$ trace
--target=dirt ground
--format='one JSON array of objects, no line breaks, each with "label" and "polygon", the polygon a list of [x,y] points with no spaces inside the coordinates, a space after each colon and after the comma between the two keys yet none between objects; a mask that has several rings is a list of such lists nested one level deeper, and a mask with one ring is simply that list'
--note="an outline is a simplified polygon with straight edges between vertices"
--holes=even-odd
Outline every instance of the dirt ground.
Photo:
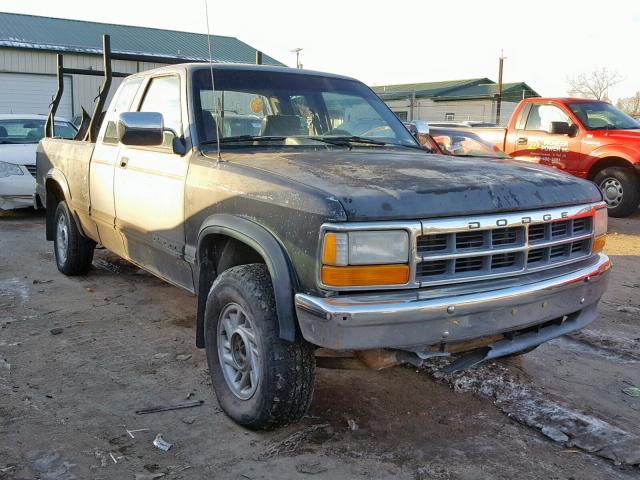
[{"label": "dirt ground", "polygon": [[[110,256],[105,250],[97,251],[93,269],[87,277],[67,278],[56,271],[51,244],[44,240],[44,216],[38,212],[26,211],[0,215],[0,479],[291,479],[312,478],[323,479],[560,479],[591,480],[640,478],[640,399],[623,392],[640,384],[640,212],[630,219],[611,219],[607,249],[615,264],[610,287],[600,307],[600,318],[581,334],[557,339],[524,356],[495,362],[454,376],[441,377],[428,368],[396,367],[380,372],[358,368],[337,370],[319,369],[314,402],[305,421],[273,432],[251,432],[238,427],[221,412],[210,384],[204,352],[194,347],[195,297]],[[137,409],[203,399],[201,407],[138,416]],[[174,446],[166,453],[151,444],[158,433]]]}]

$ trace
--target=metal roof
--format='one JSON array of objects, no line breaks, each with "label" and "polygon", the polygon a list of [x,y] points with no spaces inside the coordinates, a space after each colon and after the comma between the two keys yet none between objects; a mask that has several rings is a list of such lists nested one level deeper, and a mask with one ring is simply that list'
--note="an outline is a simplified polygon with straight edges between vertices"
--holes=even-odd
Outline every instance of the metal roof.
[{"label": "metal roof", "polygon": [[[384,100],[390,100],[405,99],[414,94],[418,98],[431,98],[435,101],[493,98],[497,93],[497,83],[487,78],[475,78],[471,79],[451,80],[446,81],[376,86],[371,88]],[[525,90],[525,97],[536,97],[540,95],[523,82],[503,84],[503,99],[507,96],[518,97],[522,98],[522,90]]]},{"label": "metal roof", "polygon": [[[0,12],[0,47],[6,47],[69,52],[100,54],[102,50],[102,34],[111,35],[111,48],[113,52],[151,57],[161,63],[163,59],[183,59],[187,61],[208,61],[208,49],[207,38],[205,34],[85,21]],[[234,37],[212,35],[212,54],[215,62],[254,63],[256,49]],[[263,64],[284,66],[284,64],[263,53]]]},{"label": "metal roof", "polygon": [[407,94],[412,95],[415,91],[416,97],[425,98],[438,96],[453,90],[485,82],[492,82],[487,78],[476,78],[472,79],[450,80],[445,81],[416,83],[375,86],[371,87],[377,94],[386,100],[401,98],[406,98]]},{"label": "metal roof", "polygon": [[[483,99],[495,97],[498,93],[498,84],[494,82],[489,83],[484,83],[468,86],[451,91],[434,99],[436,101],[460,100],[467,99]],[[503,83],[502,96],[504,100],[513,98],[518,100],[531,97],[537,97],[541,96],[524,82],[515,82],[513,83]]]}]

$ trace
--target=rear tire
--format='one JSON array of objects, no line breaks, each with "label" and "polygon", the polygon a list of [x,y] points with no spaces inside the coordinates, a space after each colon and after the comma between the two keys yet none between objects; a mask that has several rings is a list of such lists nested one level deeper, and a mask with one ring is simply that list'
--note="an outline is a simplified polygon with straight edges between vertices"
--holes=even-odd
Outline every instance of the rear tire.
[{"label": "rear tire", "polygon": [[55,227],[54,248],[56,263],[59,271],[67,276],[85,275],[91,267],[95,246],[95,242],[83,236],[77,226],[65,201],[58,202],[55,214]]},{"label": "rear tire", "polygon": [[594,178],[594,182],[599,187],[602,192],[608,208],[608,214],[613,217],[626,217],[634,213],[637,209],[640,202],[640,180],[636,174],[631,168],[619,167],[609,167],[598,172]]},{"label": "rear tire", "polygon": [[300,338],[290,343],[279,338],[278,322],[271,279],[265,264],[250,264],[233,267],[220,274],[214,282],[208,295],[205,312],[205,342],[210,375],[220,406],[229,417],[239,424],[252,429],[269,429],[298,421],[304,416],[312,399],[315,377],[315,359],[312,346]]}]

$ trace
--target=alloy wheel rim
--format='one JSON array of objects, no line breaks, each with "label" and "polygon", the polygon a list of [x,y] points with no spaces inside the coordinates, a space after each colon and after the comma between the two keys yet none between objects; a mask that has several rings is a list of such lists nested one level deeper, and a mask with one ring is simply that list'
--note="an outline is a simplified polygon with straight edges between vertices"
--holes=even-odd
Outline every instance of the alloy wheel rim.
[{"label": "alloy wheel rim", "polygon": [[248,400],[254,395],[260,381],[261,366],[260,355],[260,345],[252,319],[239,304],[231,303],[224,308],[220,316],[217,333],[218,337],[217,341],[219,361],[227,384],[234,395],[242,400]]},{"label": "alloy wheel rim", "polygon": [[68,245],[69,237],[68,231],[68,227],[66,222],[64,216],[61,215],[58,220],[57,224],[56,233],[56,246],[58,257],[61,263],[66,262]]},{"label": "alloy wheel rim", "polygon": [[601,182],[600,187],[604,197],[605,201],[609,207],[617,207],[621,203],[624,191],[622,185],[618,179],[612,178],[607,178]]}]

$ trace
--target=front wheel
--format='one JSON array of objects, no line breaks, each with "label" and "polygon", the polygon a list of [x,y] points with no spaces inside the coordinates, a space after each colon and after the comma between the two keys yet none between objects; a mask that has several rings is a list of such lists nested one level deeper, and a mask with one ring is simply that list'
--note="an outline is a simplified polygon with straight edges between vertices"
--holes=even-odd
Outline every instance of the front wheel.
[{"label": "front wheel", "polygon": [[594,181],[601,191],[608,208],[608,214],[613,217],[627,217],[636,211],[640,202],[640,182],[635,172],[631,168],[617,167],[609,167],[598,172],[594,178]]},{"label": "front wheel", "polygon": [[77,226],[65,201],[58,202],[55,214],[55,228],[54,247],[56,263],[59,271],[68,276],[83,275],[87,273],[92,263],[95,245],[95,242],[83,236]]},{"label": "front wheel", "polygon": [[208,295],[205,313],[205,340],[208,364],[213,386],[220,405],[226,414],[239,424],[252,429],[266,429],[273,428],[300,420],[306,412],[312,399],[315,376],[315,359],[312,346],[300,338],[291,343],[280,339],[272,283],[266,266],[261,264],[250,264],[231,268],[223,272],[214,282]]}]

